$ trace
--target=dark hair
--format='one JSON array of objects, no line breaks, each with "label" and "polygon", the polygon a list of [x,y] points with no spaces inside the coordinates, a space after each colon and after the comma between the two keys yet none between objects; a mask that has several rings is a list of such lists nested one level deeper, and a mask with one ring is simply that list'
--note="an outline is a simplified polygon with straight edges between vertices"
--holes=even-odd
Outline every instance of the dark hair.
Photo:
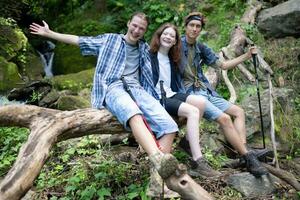
[{"label": "dark hair", "polygon": [[141,12],[137,12],[133,13],[130,17],[129,21],[131,21],[135,16],[139,17],[147,22],[147,25],[151,24],[150,23],[150,21],[148,17],[145,13]]},{"label": "dark hair", "polygon": [[175,39],[176,37],[176,43],[170,48],[169,53],[168,52],[170,59],[174,62],[176,69],[179,65],[181,56],[181,41],[179,32],[177,27],[174,25],[170,23],[165,23],[158,28],[152,37],[150,45],[150,51],[153,53],[157,53],[161,44],[160,43],[160,38],[164,30],[168,28],[172,28],[175,30],[176,34]]},{"label": "dark hair", "polygon": [[184,21],[184,25],[187,26],[190,21],[193,20],[199,20],[201,22],[202,28],[205,26],[205,22],[206,22],[204,15],[200,12],[192,12],[190,13],[186,16]]}]

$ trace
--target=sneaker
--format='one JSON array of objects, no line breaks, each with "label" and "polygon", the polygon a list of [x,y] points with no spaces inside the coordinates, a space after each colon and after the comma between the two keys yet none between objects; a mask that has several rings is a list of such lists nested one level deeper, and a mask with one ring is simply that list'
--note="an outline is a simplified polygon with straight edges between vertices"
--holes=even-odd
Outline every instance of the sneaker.
[{"label": "sneaker", "polygon": [[205,158],[202,157],[195,161],[193,161],[191,162],[191,166],[190,175],[194,177],[203,177],[201,178],[215,177],[221,175],[221,173],[213,169],[208,163]]},{"label": "sneaker", "polygon": [[258,160],[252,151],[248,152],[247,152],[243,157],[246,163],[246,167],[248,171],[252,174],[257,177],[268,174],[268,172],[266,168],[262,166],[262,165]]},{"label": "sneaker", "polygon": [[150,181],[146,191],[146,195],[149,197],[156,198],[177,198],[181,196],[176,192],[171,190],[164,184],[164,190],[162,194],[162,189],[163,181],[161,177],[156,170],[152,167],[150,169]]}]

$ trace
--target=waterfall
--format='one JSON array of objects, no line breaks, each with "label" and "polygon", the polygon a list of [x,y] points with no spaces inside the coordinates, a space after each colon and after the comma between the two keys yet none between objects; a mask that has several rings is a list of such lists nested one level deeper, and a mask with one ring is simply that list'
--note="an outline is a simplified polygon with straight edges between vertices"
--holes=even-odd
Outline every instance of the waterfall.
[{"label": "waterfall", "polygon": [[24,102],[18,101],[12,100],[14,101],[9,101],[6,96],[4,96],[0,94],[0,108],[2,106],[14,104],[24,104]]},{"label": "waterfall", "polygon": [[53,77],[52,68],[53,63],[54,53],[55,44],[50,41],[46,41],[41,49],[42,50],[37,50],[38,54],[39,54],[44,66],[45,76],[48,77]]}]

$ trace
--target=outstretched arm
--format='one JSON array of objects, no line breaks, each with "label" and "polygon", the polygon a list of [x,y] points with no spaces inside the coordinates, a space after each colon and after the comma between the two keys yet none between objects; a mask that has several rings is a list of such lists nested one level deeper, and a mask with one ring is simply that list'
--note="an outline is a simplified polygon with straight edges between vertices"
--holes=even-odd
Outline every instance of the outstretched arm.
[{"label": "outstretched arm", "polygon": [[75,45],[79,45],[79,37],[75,35],[65,34],[60,33],[50,30],[48,24],[44,21],[42,21],[44,26],[34,23],[31,24],[29,28],[30,29],[30,33],[37,35],[38,35],[52,39],[62,42]]},{"label": "outstretched arm", "polygon": [[257,50],[255,46],[251,47],[250,47],[249,51],[244,54],[240,56],[230,60],[224,61],[221,63],[221,68],[225,70],[228,69],[230,69],[247,60],[250,59],[252,54],[257,54]]}]

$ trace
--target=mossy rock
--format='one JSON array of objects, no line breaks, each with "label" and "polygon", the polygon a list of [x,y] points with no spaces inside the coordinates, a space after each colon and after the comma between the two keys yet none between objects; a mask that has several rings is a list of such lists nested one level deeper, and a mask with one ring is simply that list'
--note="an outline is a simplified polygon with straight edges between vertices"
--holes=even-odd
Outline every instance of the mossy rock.
[{"label": "mossy rock", "polygon": [[22,79],[20,78],[17,65],[11,62],[8,62],[4,57],[0,56],[0,91],[6,91],[14,88],[15,86],[16,88],[18,84],[23,83]]},{"label": "mossy rock", "polygon": [[70,95],[66,96],[63,96],[59,98],[56,104],[57,104],[57,109],[62,110],[73,110],[86,108],[90,108],[91,106],[90,100],[79,96],[75,96]]},{"label": "mossy rock", "polygon": [[17,55],[18,51],[20,51],[26,49],[26,46],[28,41],[22,30],[18,28],[14,21],[9,19],[0,18],[0,55],[4,57],[5,59],[9,61],[10,60]]},{"label": "mossy rock", "polygon": [[55,52],[53,68],[53,73],[57,75],[61,75],[66,74],[75,73],[88,69],[95,67],[96,63],[96,57],[92,56],[88,56],[86,57],[82,56],[78,47],[76,46],[69,45],[60,43],[56,45]]},{"label": "mossy rock", "polygon": [[51,78],[51,82],[54,87],[55,88],[59,90],[66,90],[66,89],[70,90],[74,92],[78,92],[83,89],[86,88],[91,88],[93,82],[94,68],[93,69],[85,70],[78,73],[73,73],[73,74],[54,76],[55,77]]}]

